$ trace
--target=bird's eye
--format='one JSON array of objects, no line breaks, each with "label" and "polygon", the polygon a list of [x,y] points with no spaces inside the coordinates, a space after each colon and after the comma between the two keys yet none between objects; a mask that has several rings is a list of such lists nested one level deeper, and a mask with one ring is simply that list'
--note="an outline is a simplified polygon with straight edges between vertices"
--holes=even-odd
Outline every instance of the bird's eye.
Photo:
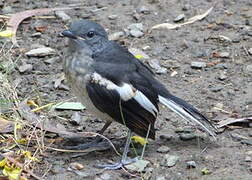
[{"label": "bird's eye", "polygon": [[95,35],[94,31],[89,31],[87,34],[88,39],[89,38],[91,38]]}]

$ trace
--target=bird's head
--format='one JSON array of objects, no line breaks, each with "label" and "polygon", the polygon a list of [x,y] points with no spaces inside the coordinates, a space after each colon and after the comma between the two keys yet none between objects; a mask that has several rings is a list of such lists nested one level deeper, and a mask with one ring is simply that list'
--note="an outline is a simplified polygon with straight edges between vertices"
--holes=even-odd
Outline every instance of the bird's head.
[{"label": "bird's head", "polygon": [[108,42],[108,38],[107,33],[104,28],[100,25],[92,21],[81,19],[83,20],[78,20],[71,23],[70,27],[68,30],[64,30],[61,34],[62,35],[69,38],[70,39],[70,43],[73,44],[79,48],[86,47],[90,48],[93,52],[94,53],[102,49],[104,44]]}]

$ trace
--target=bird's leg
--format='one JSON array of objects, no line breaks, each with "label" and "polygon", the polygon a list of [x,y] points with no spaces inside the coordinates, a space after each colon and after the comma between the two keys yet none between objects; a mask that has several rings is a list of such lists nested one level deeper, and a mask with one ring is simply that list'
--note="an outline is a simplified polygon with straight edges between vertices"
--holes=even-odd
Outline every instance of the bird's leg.
[{"label": "bird's leg", "polygon": [[[73,146],[64,146],[64,148],[76,150],[84,150],[90,148],[99,147],[104,146],[108,144],[107,142],[102,143],[101,140],[102,142],[102,137],[98,135],[91,141],[92,142],[80,144]],[[99,134],[103,134],[106,129],[111,125],[112,121],[106,121],[106,122],[102,128],[102,129],[97,132]]]},{"label": "bird's leg", "polygon": [[103,168],[109,170],[113,170],[122,168],[125,165],[130,164],[138,160],[138,158],[137,157],[132,159],[128,158],[127,155],[129,151],[129,147],[130,145],[132,132],[129,130],[126,143],[124,149],[122,157],[120,162],[115,164],[99,165],[98,166],[99,168]]}]

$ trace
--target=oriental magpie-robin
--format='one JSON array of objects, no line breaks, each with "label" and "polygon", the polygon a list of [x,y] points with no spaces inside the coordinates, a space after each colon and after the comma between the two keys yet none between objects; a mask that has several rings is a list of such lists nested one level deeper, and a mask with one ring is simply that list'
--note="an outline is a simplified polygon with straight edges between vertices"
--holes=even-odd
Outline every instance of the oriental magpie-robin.
[{"label": "oriental magpie-robin", "polygon": [[199,125],[212,136],[215,137],[215,128],[209,120],[195,108],[183,100],[173,95],[166,89],[164,85],[154,78],[153,72],[139,60],[136,58],[125,48],[113,41],[108,40],[108,35],[102,26],[92,21],[86,20],[79,20],[72,23],[70,29],[63,31],[62,35],[69,38],[69,45],[68,52],[64,59],[64,70],[68,81],[77,96],[81,101],[92,113],[106,122],[100,133],[103,133],[111,123],[114,120],[128,127],[130,132],[121,163],[110,167],[116,169],[127,162],[127,154],[130,141],[131,131],[143,137],[147,135],[149,129],[149,134],[148,138],[155,139],[155,130],[154,126],[159,110],[158,104],[162,104],[178,114],[185,120],[192,122]]}]

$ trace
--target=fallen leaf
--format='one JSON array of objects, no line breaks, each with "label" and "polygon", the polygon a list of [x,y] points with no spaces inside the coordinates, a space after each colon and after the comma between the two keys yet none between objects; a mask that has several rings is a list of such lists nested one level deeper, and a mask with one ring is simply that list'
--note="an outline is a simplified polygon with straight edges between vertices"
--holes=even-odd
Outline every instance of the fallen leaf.
[{"label": "fallen leaf", "polygon": [[144,171],[144,170],[146,167],[150,162],[145,160],[137,160],[137,161],[131,164],[125,166],[126,168],[127,169],[133,171],[140,172]]},{"label": "fallen leaf", "polygon": [[64,8],[46,8],[38,9],[28,10],[20,12],[13,14],[9,20],[7,22],[7,27],[5,31],[8,32],[7,35],[9,35],[11,34],[13,44],[18,46],[18,44],[16,38],[16,34],[19,24],[24,20],[32,16],[37,15],[46,14],[50,12],[55,11],[65,10],[72,9],[72,7],[66,7]]},{"label": "fallen leaf", "polygon": [[14,122],[7,120],[1,117],[0,118],[0,133],[6,133],[13,132],[14,128]]},{"label": "fallen leaf", "polygon": [[5,37],[9,38],[13,36],[14,35],[13,31],[9,30],[5,30],[0,32],[0,37]]},{"label": "fallen leaf", "polygon": [[240,122],[241,123],[247,123],[252,122],[252,117],[246,117],[244,118],[230,118],[223,120],[219,122],[218,123],[218,128],[220,128],[231,124]]},{"label": "fallen leaf", "polygon": [[131,140],[142,145],[143,146],[149,142],[147,141],[146,140],[146,139],[139,136],[133,136],[132,135]]},{"label": "fallen leaf", "polygon": [[62,103],[59,103],[53,106],[53,108],[57,109],[58,110],[81,110],[85,109],[85,105],[84,107],[81,103],[77,102],[66,102]]},{"label": "fallen leaf", "polygon": [[186,22],[178,24],[164,23],[156,25],[151,28],[151,30],[156,29],[175,29],[185,25],[190,24],[203,19],[212,11],[213,7],[212,7],[205,12],[205,13],[198,15],[195,16],[188,19]]}]

